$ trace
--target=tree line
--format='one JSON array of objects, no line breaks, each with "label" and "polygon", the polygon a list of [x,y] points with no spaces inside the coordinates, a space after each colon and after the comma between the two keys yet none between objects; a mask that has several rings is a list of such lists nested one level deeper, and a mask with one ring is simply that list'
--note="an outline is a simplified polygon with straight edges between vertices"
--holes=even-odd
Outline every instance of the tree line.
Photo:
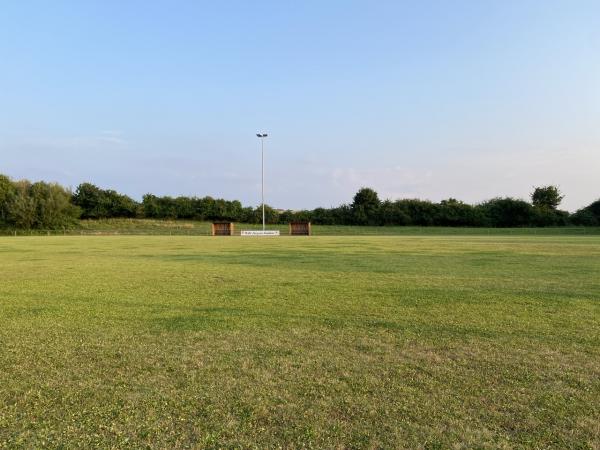
[{"label": "tree line", "polygon": [[[452,198],[438,202],[415,199],[381,200],[373,189],[363,188],[356,193],[351,203],[332,208],[317,208],[313,210],[291,211],[276,210],[269,206],[265,207],[266,219],[269,224],[286,223],[293,221],[310,221],[315,224],[332,225],[369,225],[374,226],[397,225],[473,227],[534,227],[580,225],[587,226],[600,226],[600,199],[572,214],[559,209],[563,196],[555,185],[535,188],[529,201],[507,197],[499,197],[473,205]],[[76,226],[79,219],[136,218],[230,221],[246,223],[260,223],[262,219],[261,208],[244,207],[240,202],[208,197],[175,197],[146,194],[140,202],[114,190],[103,189],[90,183],[82,183],[73,192],[57,184],[40,181],[35,183],[25,180],[14,181],[0,174],[0,227],[6,228],[43,229],[58,229]]]}]

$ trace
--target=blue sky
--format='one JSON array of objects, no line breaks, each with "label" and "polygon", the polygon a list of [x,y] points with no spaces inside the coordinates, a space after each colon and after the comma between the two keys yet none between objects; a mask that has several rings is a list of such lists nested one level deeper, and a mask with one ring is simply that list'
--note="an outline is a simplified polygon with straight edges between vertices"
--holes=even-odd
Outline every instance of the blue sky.
[{"label": "blue sky", "polygon": [[260,203],[260,147],[255,131],[270,132],[266,145],[267,202],[279,208],[309,208],[347,203],[360,186],[373,186],[383,198],[425,198],[437,201],[451,196],[475,203],[501,194],[526,198],[534,185],[558,184],[567,196],[562,206],[573,211],[600,196],[600,1],[554,1],[233,1],[58,1],[4,1],[0,17],[0,172],[15,178],[46,179],[74,187],[84,180],[140,198],[146,192],[167,195],[208,195],[241,200],[250,206]]}]

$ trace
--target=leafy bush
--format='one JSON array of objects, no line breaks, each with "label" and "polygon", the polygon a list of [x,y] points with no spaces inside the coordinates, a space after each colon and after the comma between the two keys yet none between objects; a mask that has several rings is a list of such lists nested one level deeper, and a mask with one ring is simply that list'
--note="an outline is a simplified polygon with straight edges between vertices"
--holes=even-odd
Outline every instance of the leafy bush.
[{"label": "leafy bush", "polygon": [[72,198],[73,204],[80,207],[82,212],[82,218],[87,219],[93,219],[123,217],[134,217],[137,215],[138,205],[134,200],[127,196],[119,193],[113,190],[104,190],[90,183],[82,183],[77,188]]},{"label": "leafy bush", "polygon": [[532,206],[523,200],[508,198],[496,198],[488,201],[480,205],[489,225],[497,227],[520,227],[532,225],[535,214]]},{"label": "leafy bush", "polygon": [[22,180],[15,182],[4,176],[0,176],[0,225],[28,229],[32,228],[55,229],[74,225],[80,216],[80,209],[71,202],[71,193],[58,184],[41,182],[32,183],[27,180]]},{"label": "leafy bush", "polygon": [[586,207],[579,210],[571,216],[571,222],[577,225],[590,226],[600,226],[600,199],[591,204]]}]

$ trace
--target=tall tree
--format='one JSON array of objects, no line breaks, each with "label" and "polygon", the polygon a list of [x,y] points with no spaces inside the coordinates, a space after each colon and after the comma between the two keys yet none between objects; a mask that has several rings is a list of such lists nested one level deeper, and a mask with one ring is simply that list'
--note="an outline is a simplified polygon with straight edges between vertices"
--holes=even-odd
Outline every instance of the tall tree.
[{"label": "tall tree", "polygon": [[87,219],[93,219],[117,217],[135,217],[138,209],[138,203],[129,197],[119,193],[114,190],[104,190],[90,183],[82,183],[77,188],[71,201],[82,209],[82,218]]},{"label": "tall tree", "polygon": [[82,212],[82,218],[87,219],[91,219],[106,218],[108,215],[106,201],[104,193],[100,188],[90,183],[81,183],[77,188],[72,199],[73,203],[81,208]]},{"label": "tall tree", "polygon": [[14,183],[15,191],[8,206],[9,214],[9,222],[18,228],[30,229],[34,226],[36,219],[36,208],[35,199],[30,195],[31,183],[25,179]]},{"label": "tall tree", "polygon": [[0,225],[8,223],[9,215],[9,206],[12,199],[15,193],[15,187],[11,180],[6,176],[0,174]]},{"label": "tall tree", "polygon": [[377,193],[373,189],[364,187],[359,190],[355,195],[351,206],[353,213],[355,222],[358,224],[364,225],[368,224],[373,225],[377,224],[379,211],[381,203]]},{"label": "tall tree", "polygon": [[554,210],[556,210],[558,206],[561,202],[564,197],[556,186],[550,185],[548,186],[540,187],[536,187],[531,195],[532,204],[539,208],[544,208]]},{"label": "tall tree", "polygon": [[79,207],[71,203],[71,193],[57,183],[36,182],[29,187],[29,194],[35,205],[35,220],[34,224],[36,228],[49,229],[55,229],[68,226],[73,225],[80,215],[81,211]]}]

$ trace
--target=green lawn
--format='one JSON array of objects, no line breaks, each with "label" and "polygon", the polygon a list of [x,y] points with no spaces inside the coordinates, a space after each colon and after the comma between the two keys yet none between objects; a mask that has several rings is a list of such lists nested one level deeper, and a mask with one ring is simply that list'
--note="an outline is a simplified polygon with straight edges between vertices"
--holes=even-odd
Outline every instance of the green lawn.
[{"label": "green lawn", "polygon": [[181,236],[0,237],[0,448],[28,447],[285,448],[437,448],[460,447],[497,448],[600,448],[600,236],[452,236],[224,238]]}]

